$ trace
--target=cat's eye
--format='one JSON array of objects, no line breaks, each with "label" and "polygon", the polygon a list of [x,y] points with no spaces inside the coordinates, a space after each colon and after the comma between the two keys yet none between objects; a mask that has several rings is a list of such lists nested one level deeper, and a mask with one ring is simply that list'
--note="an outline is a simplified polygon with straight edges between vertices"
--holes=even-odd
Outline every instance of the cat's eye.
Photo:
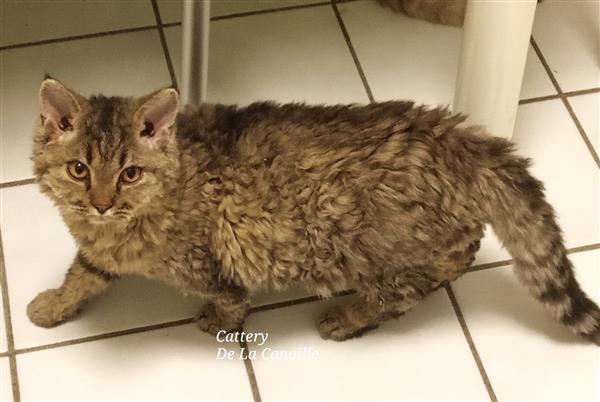
[{"label": "cat's eye", "polygon": [[135,166],[131,166],[127,168],[121,173],[121,181],[128,184],[134,183],[140,179],[142,174],[142,169],[139,167]]},{"label": "cat's eye", "polygon": [[88,166],[79,161],[72,161],[67,164],[67,172],[73,179],[78,180],[83,180],[87,178],[89,174]]}]

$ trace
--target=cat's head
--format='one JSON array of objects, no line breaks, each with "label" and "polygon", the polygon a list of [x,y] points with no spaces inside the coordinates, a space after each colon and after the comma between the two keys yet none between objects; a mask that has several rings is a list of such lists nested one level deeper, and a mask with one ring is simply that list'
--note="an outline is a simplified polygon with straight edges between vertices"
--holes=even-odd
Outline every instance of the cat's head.
[{"label": "cat's head", "polygon": [[136,216],[160,211],[161,204],[173,189],[177,179],[179,166],[177,146],[173,129],[178,107],[178,93],[172,88],[163,89],[140,98],[93,96],[87,99],[55,79],[47,78],[42,83],[39,91],[40,113],[34,140],[33,153],[34,170],[43,191],[49,194],[66,218],[95,224],[126,223]]}]

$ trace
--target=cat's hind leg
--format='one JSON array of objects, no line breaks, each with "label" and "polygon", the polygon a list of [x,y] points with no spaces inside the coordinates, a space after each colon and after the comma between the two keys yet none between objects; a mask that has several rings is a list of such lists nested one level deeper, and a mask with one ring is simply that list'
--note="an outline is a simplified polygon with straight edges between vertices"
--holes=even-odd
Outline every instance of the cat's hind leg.
[{"label": "cat's hind leg", "polygon": [[322,338],[340,341],[363,335],[367,331],[378,327],[380,323],[389,319],[399,317],[420,302],[425,296],[440,284],[418,270],[391,272],[364,288],[358,290],[358,298],[351,303],[335,308],[325,313],[319,324],[319,332]]},{"label": "cat's hind leg", "polygon": [[339,307],[327,312],[320,322],[319,331],[323,339],[333,339],[339,341],[359,336],[372,329],[376,328],[382,322],[392,318],[396,318],[412,308],[428,294],[439,287],[444,281],[452,281],[464,274],[475,259],[475,254],[480,246],[480,239],[483,234],[481,227],[474,231],[441,254],[436,257],[434,263],[426,266],[384,273],[369,281],[365,281],[366,285],[358,290],[358,298],[352,303]]}]

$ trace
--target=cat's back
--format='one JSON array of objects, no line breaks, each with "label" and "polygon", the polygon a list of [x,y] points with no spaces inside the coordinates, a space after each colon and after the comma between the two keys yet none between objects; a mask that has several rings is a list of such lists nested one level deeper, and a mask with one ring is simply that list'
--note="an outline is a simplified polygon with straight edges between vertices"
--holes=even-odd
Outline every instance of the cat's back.
[{"label": "cat's back", "polygon": [[[334,165],[385,165],[390,169],[406,163],[426,163],[438,157],[451,157],[467,148],[484,149],[493,144],[495,140],[479,135],[474,135],[474,129],[455,129],[465,118],[460,115],[454,115],[446,108],[430,108],[407,101],[391,101],[366,105],[308,105],[299,103],[281,104],[270,102],[259,102],[243,107],[214,104],[186,110],[178,116],[177,129],[179,140],[191,148],[200,143],[211,159],[237,164],[261,165],[276,158],[287,160],[290,168],[299,166],[328,168]],[[502,147],[506,144],[495,144]]]},{"label": "cat's back", "polygon": [[273,140],[281,140],[288,137],[302,141],[310,137],[321,137],[326,134],[330,137],[338,137],[346,138],[356,136],[363,132],[387,127],[400,119],[415,108],[413,102],[403,101],[392,101],[366,105],[310,105],[299,103],[278,104],[273,102],[257,102],[244,107],[219,104],[204,104],[199,107],[186,107],[177,120],[177,131],[180,141],[225,142],[232,146],[242,137],[269,137]]},{"label": "cat's back", "polygon": [[409,154],[436,153],[436,148],[444,146],[445,136],[459,137],[459,141],[464,141],[462,131],[453,129],[464,120],[463,116],[453,114],[446,108],[430,108],[405,101],[392,101],[365,105],[312,106],[301,104],[291,104],[279,105],[268,103],[254,104],[240,111],[240,121],[242,128],[238,144],[239,156],[248,157],[257,151],[266,151],[265,157],[287,157],[296,161],[295,166],[318,164],[325,166],[333,164],[379,164],[398,160]]},{"label": "cat's back", "polygon": [[366,105],[308,105],[300,103],[279,104],[271,102],[257,102],[244,107],[238,107],[234,105],[204,104],[199,107],[186,107],[178,116],[176,125],[178,140],[182,148],[205,151],[212,158],[238,162],[268,159],[278,157],[291,157],[298,156],[298,152],[319,153],[325,150],[332,153],[341,148],[366,147],[384,137],[390,130],[397,131],[408,128],[406,121],[413,119],[406,114],[415,109],[412,102],[389,102]]}]

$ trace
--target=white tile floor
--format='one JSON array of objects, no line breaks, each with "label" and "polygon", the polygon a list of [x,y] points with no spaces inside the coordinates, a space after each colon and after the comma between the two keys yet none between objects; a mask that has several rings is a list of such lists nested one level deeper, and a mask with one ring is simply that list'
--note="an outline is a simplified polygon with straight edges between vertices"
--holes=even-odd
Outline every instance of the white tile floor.
[{"label": "white tile floor", "polygon": [[[365,337],[341,343],[323,341],[315,329],[315,324],[327,308],[341,301],[317,302],[252,314],[244,328],[248,331],[268,331],[271,339],[263,346],[249,346],[261,357],[253,362],[262,397],[267,400],[386,400],[393,399],[416,400],[487,400],[487,392],[447,296],[444,292],[437,292],[427,299],[410,314],[402,319],[391,322]],[[301,348],[311,348],[319,353],[316,360],[277,360],[270,355],[272,350],[294,351]],[[436,386],[427,386],[427,382],[434,382]]]},{"label": "white tile floor", "polygon": [[[50,2],[6,0],[2,2],[1,69],[0,225],[14,343],[7,344],[4,321],[0,338],[0,400],[117,400],[217,399],[252,400],[253,392],[243,360],[217,361],[217,343],[188,323],[202,301],[181,296],[168,287],[135,278],[126,279],[92,303],[80,318],[50,331],[33,326],[25,316],[25,306],[38,291],[58,285],[74,252],[73,242],[51,203],[33,185],[14,181],[32,178],[29,157],[38,85],[45,72],[55,75],[87,95],[97,92],[138,95],[171,82],[150,0],[76,2],[67,0]],[[260,355],[266,349],[291,351],[308,346],[319,353],[318,360],[280,361],[257,358],[252,364],[261,397],[270,400],[488,400],[492,389],[499,400],[599,400],[599,356],[597,349],[581,343],[552,321],[513,279],[509,267],[503,266],[467,274],[452,286],[491,387],[486,387],[446,291],[437,292],[408,315],[360,339],[340,344],[321,340],[315,331],[318,314],[339,299],[298,304],[252,313],[245,329],[271,333],[265,346],[247,345]],[[330,4],[272,12],[273,8],[315,4],[318,0],[213,0],[209,78],[209,100],[243,104],[262,99],[317,102],[368,102],[368,97]],[[599,168],[546,72],[541,58],[530,48],[521,99],[551,98],[520,105],[514,138],[522,154],[534,159],[533,172],[544,181],[570,248],[588,247],[571,255],[581,282],[593,298],[600,300]],[[339,10],[375,100],[410,99],[431,104],[451,104],[462,30],[412,20],[380,8],[371,0],[339,4]],[[583,91],[567,98],[596,152],[599,148],[599,1],[546,1],[539,5],[533,36],[563,92]],[[158,0],[170,54],[178,77],[180,50],[180,0]],[[485,238],[475,264],[495,263],[510,258],[491,233]],[[255,301],[255,306],[307,296],[300,290],[262,296]],[[18,385],[13,395],[8,355],[15,354]],[[60,40],[80,34],[86,36],[77,40]],[[229,350],[239,351],[238,344],[228,345]],[[109,35],[105,31],[130,30]]]},{"label": "white tile floor", "polygon": [[566,92],[599,87],[600,83],[599,65],[600,61],[600,48],[598,44],[600,36],[600,2],[584,0],[547,0],[547,4],[538,8],[533,31],[533,35],[548,61],[562,89]]},{"label": "white tile floor", "polygon": [[[211,42],[209,57],[209,71],[208,98],[216,102],[248,104],[259,99],[276,99],[282,101],[303,101],[316,103],[369,102],[336,19],[330,7],[315,7],[291,11],[215,21],[211,24]],[[179,81],[181,50],[181,27],[166,28],[166,35]]]}]

